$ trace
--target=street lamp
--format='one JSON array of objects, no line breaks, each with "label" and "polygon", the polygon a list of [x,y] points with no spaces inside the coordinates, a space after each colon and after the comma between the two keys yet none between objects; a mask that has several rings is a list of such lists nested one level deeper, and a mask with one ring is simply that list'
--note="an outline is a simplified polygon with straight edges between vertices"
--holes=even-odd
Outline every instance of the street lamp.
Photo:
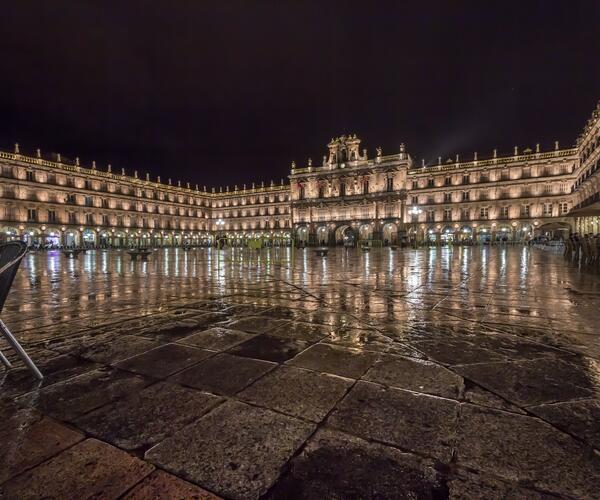
[{"label": "street lamp", "polygon": [[412,221],[410,221],[414,223],[415,238],[414,241],[415,247],[416,249],[417,243],[417,228],[418,216],[424,211],[417,206],[418,205],[413,205],[409,211],[408,212],[411,216]]}]

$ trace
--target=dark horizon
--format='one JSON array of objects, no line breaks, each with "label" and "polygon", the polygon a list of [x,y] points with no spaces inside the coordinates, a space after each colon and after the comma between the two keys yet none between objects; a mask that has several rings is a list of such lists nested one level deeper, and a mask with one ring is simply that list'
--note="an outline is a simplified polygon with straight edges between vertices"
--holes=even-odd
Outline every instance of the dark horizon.
[{"label": "dark horizon", "polygon": [[53,2],[49,4],[25,1],[4,6],[0,27],[0,54],[4,69],[0,87],[0,147],[9,151],[17,141],[25,153],[56,152],[90,166],[93,159],[102,171],[110,163],[115,171],[163,177],[208,187],[257,183],[288,177],[292,159],[303,167],[309,157],[319,166],[330,137],[356,132],[372,158],[378,145],[385,154],[396,153],[403,142],[416,163],[437,164],[437,157],[471,159],[474,151],[487,158],[496,147],[500,154],[541,144],[543,150],[553,149],[555,139],[565,148],[572,146],[600,98],[599,38],[600,4],[586,1],[554,4],[538,1],[491,5],[467,2],[398,5],[390,1],[372,5],[356,2],[319,4],[286,2],[177,4],[132,2]]}]

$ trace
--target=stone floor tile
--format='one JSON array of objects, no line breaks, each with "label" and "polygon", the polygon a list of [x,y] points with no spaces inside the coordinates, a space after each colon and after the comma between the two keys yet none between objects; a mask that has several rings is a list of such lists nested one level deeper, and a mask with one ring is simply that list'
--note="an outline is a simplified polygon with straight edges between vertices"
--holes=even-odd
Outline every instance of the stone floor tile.
[{"label": "stone floor tile", "polygon": [[168,380],[213,393],[225,395],[233,395],[240,391],[278,365],[269,362],[236,356],[225,353],[221,353],[173,376]]},{"label": "stone floor tile", "polygon": [[88,345],[84,345],[79,349],[71,353],[86,359],[100,363],[113,363],[152,349],[162,344],[155,340],[151,340],[130,335],[125,335],[115,339],[105,340]]},{"label": "stone floor tile", "polygon": [[477,407],[465,404],[461,409],[460,422],[456,447],[456,463],[460,466],[466,467],[514,482],[531,485],[533,488],[559,495],[568,495],[578,498],[595,498],[600,488],[600,457],[588,448],[555,428],[536,418]]},{"label": "stone floor tile", "polygon": [[157,443],[186,425],[196,420],[221,401],[221,398],[195,390],[164,382],[160,382],[124,398],[104,406],[75,420],[74,424],[88,434],[126,450],[133,450]]},{"label": "stone floor tile", "polygon": [[381,355],[363,377],[363,379],[388,386],[411,390],[411,391],[427,393],[449,398],[457,399],[462,392],[463,386],[463,378],[444,367],[431,362],[413,358],[387,355]]},{"label": "stone floor tile", "polygon": [[153,471],[153,466],[105,443],[92,439],[88,439],[64,451],[57,456],[12,479],[0,486],[0,498],[25,500],[45,498],[67,499],[100,498],[117,498]]},{"label": "stone floor tile", "polygon": [[140,390],[150,384],[151,380],[119,370],[103,368],[85,374],[24,395],[16,399],[19,405],[37,410],[42,413],[53,417],[59,420],[71,421],[79,416],[118,398],[123,397]]},{"label": "stone floor tile", "polygon": [[459,404],[451,400],[391,388],[387,389],[379,385],[359,381],[336,407],[326,422],[333,427],[369,440],[374,440],[438,459],[445,463],[449,463],[452,457],[458,419]]},{"label": "stone floor tile", "polygon": [[275,481],[284,465],[314,430],[314,425],[267,410],[231,401],[220,406],[195,423],[190,425],[171,438],[157,445],[146,453],[146,458],[166,470],[179,473],[185,478],[220,495],[237,499],[255,499],[265,493]]},{"label": "stone floor tile", "polygon": [[238,330],[234,330],[221,327],[215,327],[202,331],[178,340],[178,343],[211,350],[219,351],[227,349],[252,338],[256,335]]},{"label": "stone floor tile", "polygon": [[350,380],[328,375],[286,366],[280,366],[238,394],[238,398],[252,403],[279,411],[287,414],[316,422],[320,422],[343,396],[352,384]]},{"label": "stone floor tile", "polygon": [[154,339],[160,339],[166,341],[173,342],[188,335],[194,331],[205,329],[216,323],[223,321],[227,319],[227,315],[215,312],[210,312],[203,314],[184,318],[177,321],[171,321],[150,327],[137,332],[140,335]]},{"label": "stone floor tile", "polygon": [[[541,358],[543,359],[508,362],[485,363],[459,366],[453,367],[456,372],[519,406],[533,405],[584,398],[593,395],[594,391],[590,367],[584,364],[567,363],[557,359]],[[600,364],[592,362],[600,368]]]},{"label": "stone floor tile", "polygon": [[197,486],[165,472],[160,470],[155,470],[123,497],[123,500],[140,500],[159,499],[188,500],[221,500],[219,497]]},{"label": "stone floor tile", "polygon": [[114,365],[118,368],[161,379],[191,366],[213,355],[213,352],[202,349],[172,343],[163,345],[139,355],[126,359]]},{"label": "stone floor tile", "polygon": [[378,355],[372,352],[366,352],[361,350],[345,348],[326,344],[316,344],[290,361],[289,364],[295,366],[355,379],[360,378],[375,361]]},{"label": "stone floor tile", "polygon": [[251,333],[263,334],[273,329],[281,324],[281,320],[277,319],[271,319],[264,316],[250,316],[235,320],[227,324],[226,327],[232,329],[240,330]]},{"label": "stone floor tile", "polygon": [[22,409],[11,416],[10,421],[3,420],[0,430],[0,484],[30,468],[35,466],[84,439],[82,434],[73,430],[46,417],[39,419],[31,420],[28,415],[23,415],[28,411]]},{"label": "stone floor tile", "polygon": [[310,342],[317,342],[326,337],[335,335],[335,328],[332,326],[309,323],[297,321],[292,321],[290,322],[286,322],[269,331],[269,335],[285,338],[305,341]]},{"label": "stone floor tile", "polygon": [[312,437],[299,456],[293,459],[287,471],[266,496],[267,499],[367,499],[432,499],[446,498],[448,492],[443,477],[433,468],[433,462],[420,459],[415,456],[390,447],[368,442],[356,437],[325,428],[320,430]]},{"label": "stone floor tile", "polygon": [[549,404],[531,407],[528,408],[529,411],[557,427],[581,439],[600,451],[600,399],[589,399],[562,403]]},{"label": "stone floor tile", "polygon": [[266,335],[259,335],[228,350],[230,354],[280,363],[287,361],[306,349],[310,345],[306,342],[298,340],[292,340]]},{"label": "stone floor tile", "polygon": [[93,370],[101,367],[101,365],[87,360],[79,359],[73,356],[67,355],[57,355],[41,362],[36,361],[36,365],[44,375],[44,379],[40,381],[32,375],[31,371],[26,367],[15,368],[6,372],[5,376],[0,376],[0,398],[14,397],[24,393],[44,387]]}]

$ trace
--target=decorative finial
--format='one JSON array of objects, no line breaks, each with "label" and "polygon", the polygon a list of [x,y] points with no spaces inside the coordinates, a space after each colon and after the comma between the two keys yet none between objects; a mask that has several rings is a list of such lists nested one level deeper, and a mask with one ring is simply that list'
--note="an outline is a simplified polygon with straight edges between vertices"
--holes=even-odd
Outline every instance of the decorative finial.
[{"label": "decorative finial", "polygon": [[178,187],[181,187],[181,182],[182,181],[178,180]]},{"label": "decorative finial", "polygon": [[494,149],[493,152],[493,158],[497,158],[497,149]]},{"label": "decorative finial", "polygon": [[126,175],[125,168],[122,168],[121,171],[121,175],[124,176]]},{"label": "decorative finial", "polygon": [[442,160],[441,156],[438,156],[438,165],[441,165]]},{"label": "decorative finial", "polygon": [[107,172],[111,173],[112,172],[112,168],[111,164],[108,164],[107,168]]},{"label": "decorative finial", "polygon": [[536,153],[540,153],[540,143],[537,143],[536,146]]},{"label": "decorative finial", "polygon": [[146,173],[145,176],[146,181],[150,181],[150,177],[149,173]]},{"label": "decorative finial", "polygon": [[75,165],[78,166],[80,165],[80,161],[79,157],[76,157],[75,161]]},{"label": "decorative finial", "polygon": [[400,152],[403,153],[405,152],[405,145],[406,144],[402,143],[400,145]]},{"label": "decorative finial", "polygon": [[514,156],[517,156],[518,154],[518,147],[516,146],[514,146]]},{"label": "decorative finial", "polygon": [[57,162],[60,163],[61,163],[61,155],[59,152],[57,155]]},{"label": "decorative finial", "polygon": [[190,184],[188,181],[186,184],[187,189],[190,189]]},{"label": "decorative finial", "polygon": [[425,165],[425,161],[426,160],[422,159],[421,164],[421,165],[424,169]]},{"label": "decorative finial", "polygon": [[203,191],[206,192],[207,190],[206,191],[206,187],[204,184],[203,189]]},{"label": "decorative finial", "polygon": [[555,150],[559,150],[559,141],[555,141]]},{"label": "decorative finial", "polygon": [[92,162],[92,169],[95,170],[96,170],[96,164],[95,160],[93,161]]},{"label": "decorative finial", "polygon": [[15,154],[20,154],[19,144],[15,142],[14,149]]},{"label": "decorative finial", "polygon": [[236,185],[238,184],[234,185],[234,191],[238,192],[236,191],[238,191],[238,186]]},{"label": "decorative finial", "polygon": [[474,152],[474,161],[477,161],[478,159],[478,153],[476,152]]},{"label": "decorative finial", "polygon": [[37,148],[36,153],[37,158],[41,158],[41,152],[40,148]]},{"label": "decorative finial", "polygon": [[310,158],[308,158],[308,166],[311,167],[312,167],[312,159]]},{"label": "decorative finial", "polygon": [[161,183],[161,177],[159,176],[157,176],[157,183]]},{"label": "decorative finial", "polygon": [[264,181],[261,181],[261,188],[264,188]]},{"label": "decorative finial", "polygon": [[459,163],[459,154],[456,154],[455,163]]},{"label": "decorative finial", "polygon": [[172,180],[170,177],[168,180],[168,185],[172,185]]},{"label": "decorative finial", "polygon": [[297,162],[293,161],[291,163],[291,168],[294,169],[296,168],[296,163]]},{"label": "decorative finial", "polygon": [[281,178],[281,183],[282,187],[284,184],[284,180],[285,179]]},{"label": "decorative finial", "polygon": [[274,185],[274,181],[272,179],[271,181],[271,187],[275,186]]}]

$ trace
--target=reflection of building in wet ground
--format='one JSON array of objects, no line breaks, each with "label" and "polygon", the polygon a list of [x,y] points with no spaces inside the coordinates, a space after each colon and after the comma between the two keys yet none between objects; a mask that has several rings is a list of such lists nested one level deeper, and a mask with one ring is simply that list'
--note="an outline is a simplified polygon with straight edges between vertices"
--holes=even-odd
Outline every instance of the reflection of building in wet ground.
[{"label": "reflection of building in wet ground", "polygon": [[413,161],[404,145],[392,154],[384,155],[379,147],[371,158],[355,135],[337,137],[328,144],[328,154],[318,166],[309,161],[302,167],[293,162],[288,182],[252,184],[214,189],[158,179],[112,171],[110,166],[103,170],[55,155],[45,159],[40,152],[29,156],[16,147],[14,153],[0,152],[0,239],[22,239],[36,246],[204,246],[220,244],[257,248],[266,246],[313,245],[393,245],[411,240],[439,244],[464,243],[524,242],[539,234],[560,239],[575,229],[581,232],[599,232],[600,200],[600,108],[596,108],[574,148],[560,149],[558,142],[552,148],[516,148],[508,154],[493,153],[484,157],[476,153],[470,158],[441,158],[434,164],[424,166]]},{"label": "reflection of building in wet ground", "polygon": [[597,424],[599,411],[600,349],[597,342],[598,276],[584,273],[554,254],[523,246],[482,246],[390,251],[376,248],[368,253],[339,247],[322,259],[308,249],[163,249],[150,262],[131,262],[121,251],[90,251],[75,261],[61,259],[58,253],[31,253],[25,259],[3,317],[47,375],[42,387],[36,387],[28,371],[19,366],[1,377],[0,497],[119,497],[129,491],[133,498],[187,497],[207,491],[226,498],[402,498],[545,498],[595,498],[600,486],[600,432]]}]

